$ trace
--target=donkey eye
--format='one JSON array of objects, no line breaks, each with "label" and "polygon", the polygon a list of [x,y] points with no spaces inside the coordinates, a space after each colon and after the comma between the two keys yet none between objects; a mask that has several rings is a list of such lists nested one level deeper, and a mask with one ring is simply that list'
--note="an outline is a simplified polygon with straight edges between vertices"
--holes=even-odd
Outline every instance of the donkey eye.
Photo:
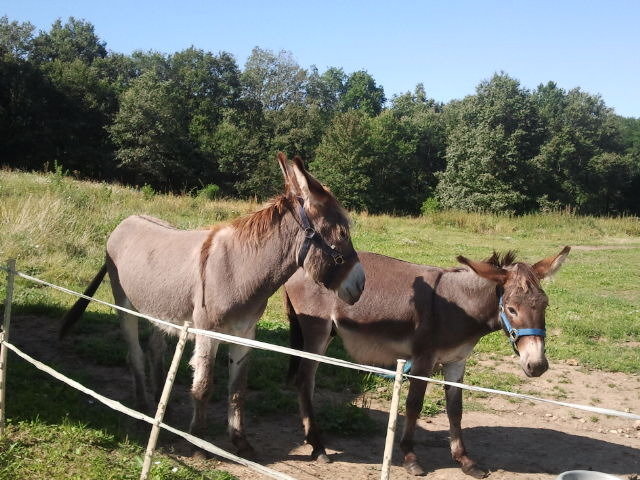
[{"label": "donkey eye", "polygon": [[507,309],[510,314],[514,316],[517,316],[517,311],[512,307],[508,307]]}]

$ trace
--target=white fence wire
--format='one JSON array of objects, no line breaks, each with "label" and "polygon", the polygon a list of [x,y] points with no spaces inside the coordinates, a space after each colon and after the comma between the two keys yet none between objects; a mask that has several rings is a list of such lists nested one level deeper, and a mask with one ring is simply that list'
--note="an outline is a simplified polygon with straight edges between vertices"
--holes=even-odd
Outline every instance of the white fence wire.
[{"label": "white fence wire", "polygon": [[[334,358],[259,341],[225,334],[217,332],[193,328],[188,328],[189,333],[206,336],[228,343],[232,343],[247,346],[258,349],[267,350],[295,356],[337,366],[385,376],[395,377],[395,371],[389,369],[361,364]],[[416,376],[408,374],[402,374],[407,378],[413,378],[436,384],[453,386],[461,389],[522,399],[537,402],[551,404],[584,411],[636,420],[640,420],[640,415],[628,412],[624,412],[611,409],[571,403],[489,388],[442,380],[430,377]],[[179,325],[165,321],[101,300],[86,296],[81,293],[56,285],[20,272],[15,272],[18,277],[79,297],[146,319],[154,323],[178,330],[183,328]]]},{"label": "white fence wire", "polygon": [[[148,416],[101,395],[89,389],[38,361],[21,351],[4,338],[1,344],[44,372],[92,397],[111,408],[125,414],[153,425],[158,424],[162,428],[183,438],[195,445],[214,454],[245,466],[270,477],[282,480],[296,480],[287,475],[246,459],[239,457],[197,437],[155,420]],[[245,338],[194,328],[187,328],[188,334],[203,335],[217,340],[309,359],[323,363],[380,375],[395,377],[397,373],[392,370],[356,363]],[[428,377],[401,374],[405,378],[421,380],[436,384],[447,385],[467,390],[556,405],[578,410],[635,420],[640,420],[640,415],[611,409],[570,403],[523,394],[454,382]],[[23,279],[42,285],[113,308],[170,328],[181,330],[182,326],[165,321],[101,300],[83,294],[6,267],[0,266],[0,269]]]}]

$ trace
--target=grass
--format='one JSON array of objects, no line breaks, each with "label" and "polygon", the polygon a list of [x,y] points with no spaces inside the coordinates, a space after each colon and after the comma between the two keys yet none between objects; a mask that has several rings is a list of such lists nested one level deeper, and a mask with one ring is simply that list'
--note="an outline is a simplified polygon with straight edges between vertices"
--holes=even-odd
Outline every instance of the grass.
[{"label": "grass", "polygon": [[[520,258],[532,262],[559,252],[564,245],[575,246],[561,271],[543,286],[551,299],[547,314],[547,349],[550,360],[575,359],[582,367],[639,374],[640,370],[640,219],[633,217],[611,218],[582,217],[567,213],[532,214],[519,217],[450,211],[443,211],[416,218],[354,214],[352,231],[355,247],[419,263],[451,266],[459,253],[474,259],[486,258],[494,250],[517,250]],[[255,203],[220,199],[211,201],[206,196],[164,195],[112,185],[76,181],[59,173],[44,175],[0,170],[0,261],[16,257],[19,270],[76,290],[83,290],[103,262],[106,236],[126,215],[141,213],[157,216],[181,228],[195,228],[234,218],[259,208]],[[128,478],[136,471],[145,439],[127,437],[121,416],[86,403],[79,395],[11,357],[8,393],[10,432],[0,445],[0,478],[76,478],[63,467],[83,469],[83,478]],[[282,388],[289,358],[258,350],[253,354],[247,406],[249,415],[258,416],[297,411],[295,394]],[[85,321],[78,324],[72,353],[85,361],[104,366],[123,365],[126,353],[119,338],[117,320],[109,308],[92,305]],[[468,366],[466,380],[474,384],[517,391],[523,381],[521,376],[497,375],[474,360],[490,357],[499,360],[513,352],[499,331],[482,338]],[[58,318],[75,301],[71,296],[18,279],[14,297],[14,313]],[[390,381],[323,364],[318,371],[317,388],[353,394],[388,396]],[[288,345],[288,330],[280,294],[274,295],[258,328],[258,339]],[[339,432],[349,423],[367,432],[366,410],[330,404],[318,410],[337,412],[331,421]],[[225,473],[192,471],[162,456],[154,478],[228,478]],[[442,388],[429,391],[423,409],[424,414],[440,413],[444,407]],[[226,374],[225,349],[221,347],[216,372],[222,386]],[[333,341],[327,354],[347,359],[339,339]],[[187,384],[191,376],[186,360],[181,366],[177,381]],[[108,282],[104,282],[95,296],[111,302]],[[4,275],[0,275],[0,299],[5,293]],[[92,382],[81,370],[75,378]],[[214,399],[225,396],[224,389],[217,388]],[[469,395],[470,404],[476,403],[475,393]],[[82,445],[82,451],[76,454],[73,445]]]}]

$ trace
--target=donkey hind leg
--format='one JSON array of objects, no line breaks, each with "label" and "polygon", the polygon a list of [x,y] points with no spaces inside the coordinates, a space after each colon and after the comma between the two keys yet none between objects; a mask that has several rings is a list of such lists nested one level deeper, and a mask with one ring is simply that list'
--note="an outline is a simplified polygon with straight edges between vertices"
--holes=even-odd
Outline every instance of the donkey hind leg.
[{"label": "donkey hind leg", "polygon": [[152,326],[151,333],[148,344],[148,352],[147,359],[149,367],[149,376],[151,391],[157,404],[160,399],[167,373],[166,352],[167,354],[167,344],[164,332],[159,329]]},{"label": "donkey hind leg", "polygon": [[[411,475],[420,476],[425,475],[425,471],[419,463],[414,450],[414,443],[413,439],[418,419],[421,411],[427,385],[427,382],[411,379],[406,404],[406,414],[402,438],[400,443],[400,447],[403,454],[403,465]],[[414,358],[411,374],[419,376],[431,376],[434,366],[431,359]]]},{"label": "donkey hind leg", "polygon": [[[313,408],[313,399],[316,373],[319,363],[308,359],[301,359],[295,379],[295,383],[298,390],[299,410],[305,434],[305,440],[312,448],[312,458],[321,463],[330,463],[331,461],[326,452],[321,432],[316,423]],[[311,353],[324,354],[332,338],[331,334],[332,324],[321,319],[312,319],[304,319],[304,350]]]},{"label": "donkey hind leg", "polygon": [[[479,468],[474,461],[468,456],[463,442],[461,425],[462,411],[462,389],[450,386],[445,386],[446,405],[446,409],[450,427],[450,445],[452,458],[460,464],[463,472],[476,478],[482,478],[486,477],[488,473]],[[446,381],[461,383],[464,377],[466,359],[464,360],[444,365],[443,370],[444,377]]]},{"label": "donkey hind leg", "polygon": [[[248,441],[246,437],[244,425],[244,405],[246,393],[249,361],[251,348],[245,346],[234,344],[229,344],[229,385],[228,408],[228,433],[231,440],[237,450],[239,455],[243,457],[255,457],[255,451]],[[255,334],[255,327],[244,337],[249,338],[254,338]]]},{"label": "donkey hind leg", "polygon": [[193,434],[197,436],[203,434],[206,429],[207,406],[213,389],[213,368],[218,348],[219,343],[212,338],[196,335],[195,340],[194,352],[189,362],[193,370],[193,380],[191,390],[193,405],[193,414],[189,430]]},{"label": "donkey hind leg", "polygon": [[[121,329],[126,342],[128,346],[128,351],[127,360],[131,371],[133,384],[133,389],[136,401],[136,408],[145,413],[153,413],[153,406],[149,398],[146,387],[146,380],[144,354],[139,342],[138,321],[138,317],[121,311],[118,312],[121,320]],[[119,305],[132,310],[130,302],[126,300],[124,301],[117,301]]]}]

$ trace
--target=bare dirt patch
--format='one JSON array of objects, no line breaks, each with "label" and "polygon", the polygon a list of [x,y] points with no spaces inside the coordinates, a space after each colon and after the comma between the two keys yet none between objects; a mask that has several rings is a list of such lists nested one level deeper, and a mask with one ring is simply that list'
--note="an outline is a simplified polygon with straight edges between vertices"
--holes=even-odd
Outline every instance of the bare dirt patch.
[{"label": "bare dirt patch", "polygon": [[[492,472],[489,478],[499,480],[551,480],[564,471],[577,469],[602,471],[630,480],[636,480],[640,474],[640,423],[629,420],[593,414],[547,404],[496,397],[471,399],[481,410],[467,411],[462,418],[468,452],[485,468]],[[303,444],[299,419],[294,414],[272,415],[262,417],[248,416],[247,427],[249,437],[258,452],[257,461],[300,480],[323,479],[379,479],[387,417],[387,402],[373,400],[369,413],[379,426],[376,433],[365,438],[349,438],[328,434],[325,439],[333,464],[320,464],[309,460],[310,447]],[[587,370],[579,365],[555,362],[551,359],[551,369],[540,378],[527,380],[522,390],[540,397],[640,413],[640,376]],[[15,318],[12,324],[12,343],[45,363],[52,363],[69,373],[82,366],[84,372],[89,371],[98,392],[130,405],[130,384],[126,368],[91,365],[75,356],[69,348],[73,338],[58,343],[55,323],[48,319],[24,316]],[[448,422],[445,414],[420,420],[416,438],[416,451],[431,480],[468,479],[451,459],[448,444]],[[167,423],[186,430],[190,414],[190,402],[185,385],[177,385]],[[212,435],[210,440],[224,449],[233,450],[224,432],[226,405],[223,400],[211,404]],[[172,436],[167,434],[162,437],[164,451],[191,465],[199,464],[187,455],[189,448]],[[266,478],[236,464],[211,459],[206,461],[232,473],[242,480]],[[498,360],[482,360],[484,364],[493,367],[497,374],[508,372],[522,374],[512,357]],[[395,479],[413,479],[400,465],[400,453],[396,446],[391,477]],[[319,391],[321,397],[331,394]]]}]

